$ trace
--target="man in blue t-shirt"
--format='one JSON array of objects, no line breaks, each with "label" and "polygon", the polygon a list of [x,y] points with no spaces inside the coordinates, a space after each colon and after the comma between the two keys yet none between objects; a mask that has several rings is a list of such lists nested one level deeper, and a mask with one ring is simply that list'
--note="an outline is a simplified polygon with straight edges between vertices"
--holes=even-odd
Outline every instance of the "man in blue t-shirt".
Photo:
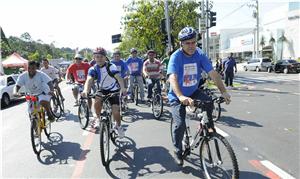
[{"label": "man in blue t-shirt", "polygon": [[121,54],[119,50],[115,50],[117,51],[114,51],[113,56],[113,60],[112,58],[111,63],[115,64],[116,65],[119,72],[120,72],[120,76],[124,79],[124,84],[127,89],[127,80],[128,72],[128,68],[126,64],[126,62],[124,62],[121,58]]},{"label": "man in blue t-shirt", "polygon": [[143,64],[143,60],[142,59],[137,57],[137,50],[134,48],[133,47],[130,51],[131,55],[126,62],[126,63],[128,67],[130,76],[129,77],[129,84],[128,91],[130,94],[129,98],[132,98],[133,91],[133,84],[135,79],[137,80],[140,91],[140,96],[143,103],[144,99],[144,85],[142,75]]},{"label": "man in blue t-shirt", "polygon": [[[236,74],[237,70],[236,63],[234,58],[233,57],[233,53],[230,53],[230,56],[223,61],[222,64],[224,74],[225,82],[226,87],[231,86],[229,87],[233,87],[233,85],[234,71]],[[234,70],[235,67],[235,72]]]},{"label": "man in blue t-shirt", "polygon": [[203,100],[206,101],[211,101],[205,106],[209,122],[209,132],[213,132],[214,128],[212,120],[212,114],[213,106],[212,99],[207,95],[198,89],[199,82],[201,78],[201,73],[203,69],[211,78],[215,83],[219,89],[225,99],[226,103],[229,104],[230,100],[230,95],[227,93],[223,83],[219,74],[213,69],[212,65],[207,57],[196,45],[197,40],[196,37],[196,33],[194,29],[190,27],[186,27],[180,31],[178,35],[181,44],[181,48],[177,50],[171,55],[170,60],[168,65],[167,74],[169,77],[171,87],[168,94],[168,98],[171,105],[172,114],[174,125],[173,132],[173,143],[175,147],[175,158],[178,165],[183,165],[182,146],[182,142],[184,134],[186,127],[185,121],[186,113],[185,106],[193,106],[194,102],[193,99]]}]

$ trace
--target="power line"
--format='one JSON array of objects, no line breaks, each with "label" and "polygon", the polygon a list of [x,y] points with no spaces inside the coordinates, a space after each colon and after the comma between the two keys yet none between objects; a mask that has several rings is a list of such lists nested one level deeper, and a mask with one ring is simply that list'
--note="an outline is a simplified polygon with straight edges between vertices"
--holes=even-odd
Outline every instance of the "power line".
[{"label": "power line", "polygon": [[219,22],[231,15],[240,9],[247,4],[249,3],[247,2],[243,4],[239,7],[226,15],[217,22]]}]

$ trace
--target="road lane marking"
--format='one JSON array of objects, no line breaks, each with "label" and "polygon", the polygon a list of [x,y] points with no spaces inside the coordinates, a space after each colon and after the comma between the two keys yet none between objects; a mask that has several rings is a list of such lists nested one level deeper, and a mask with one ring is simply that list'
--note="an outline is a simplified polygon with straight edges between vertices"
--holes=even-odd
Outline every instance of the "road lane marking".
[{"label": "road lane marking", "polygon": [[266,176],[270,178],[271,179],[280,179],[280,177],[276,174],[267,168],[263,165],[262,165],[260,161],[256,160],[250,160],[249,163],[255,168],[261,172]]},{"label": "road lane marking", "polygon": [[228,137],[229,135],[220,129],[216,127],[214,128],[216,128],[216,132],[223,136],[224,137]]},{"label": "road lane marking", "polygon": [[75,168],[74,170],[71,178],[74,179],[80,178],[81,174],[82,174],[83,170],[86,160],[86,156],[88,149],[89,149],[91,144],[92,144],[94,136],[95,136],[95,131],[97,131],[93,128],[87,137],[83,146],[82,151],[80,155],[80,157],[78,161],[76,163]]},{"label": "road lane marking", "polygon": [[282,178],[287,179],[295,179],[295,178],[281,169],[269,161],[268,160],[264,160],[260,162],[266,167],[274,172],[279,176]]}]

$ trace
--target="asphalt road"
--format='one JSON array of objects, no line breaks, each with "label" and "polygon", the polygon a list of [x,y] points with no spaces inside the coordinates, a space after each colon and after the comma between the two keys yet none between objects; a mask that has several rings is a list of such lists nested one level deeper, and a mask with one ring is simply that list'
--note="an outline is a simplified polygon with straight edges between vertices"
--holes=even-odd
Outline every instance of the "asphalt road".
[{"label": "asphalt road", "polygon": [[[173,160],[173,149],[170,136],[170,108],[166,105],[163,116],[161,120],[154,120],[150,108],[144,104],[137,106],[130,104],[130,109],[125,118],[123,125],[126,129],[126,137],[120,141],[120,146],[111,146],[111,159],[109,167],[105,168],[101,165],[99,149],[99,136],[98,131],[91,127],[84,131],[80,129],[77,117],[77,108],[73,107],[74,100],[71,94],[71,87],[63,84],[62,88],[66,101],[66,114],[57,122],[53,123],[51,141],[47,140],[44,135],[44,149],[38,157],[32,151],[30,140],[29,121],[26,111],[26,103],[22,100],[1,111],[2,121],[2,178],[47,178],[51,177],[58,178],[204,178],[199,162],[199,150],[193,151],[186,161],[183,167],[178,167]],[[238,72],[235,81],[239,83],[237,88],[229,90],[232,97],[232,104],[223,106],[222,117],[217,124],[218,130],[228,139],[236,154],[240,170],[240,178],[252,179],[277,178],[299,178],[299,74],[275,74],[251,72]],[[192,127],[197,121],[191,121]]]}]

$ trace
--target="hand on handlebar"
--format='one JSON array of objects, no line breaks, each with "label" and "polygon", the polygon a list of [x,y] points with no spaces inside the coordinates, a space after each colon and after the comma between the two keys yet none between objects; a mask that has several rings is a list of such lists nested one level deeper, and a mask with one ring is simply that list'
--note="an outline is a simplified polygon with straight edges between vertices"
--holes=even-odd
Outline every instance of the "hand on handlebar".
[{"label": "hand on handlebar", "polygon": [[183,105],[187,105],[192,106],[194,105],[194,100],[193,99],[182,95],[183,96],[179,96],[179,100]]},{"label": "hand on handlebar", "polygon": [[222,96],[225,100],[226,105],[227,104],[230,104],[231,100],[230,98],[232,97],[226,92],[225,91],[222,95]]}]

